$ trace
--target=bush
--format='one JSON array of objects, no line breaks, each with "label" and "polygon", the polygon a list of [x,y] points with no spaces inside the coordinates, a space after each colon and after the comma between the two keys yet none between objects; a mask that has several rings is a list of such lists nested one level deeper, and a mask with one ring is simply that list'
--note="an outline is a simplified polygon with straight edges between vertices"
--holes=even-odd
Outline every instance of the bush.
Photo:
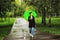
[{"label": "bush", "polygon": [[14,22],[15,18],[7,18],[9,19],[5,19],[7,20],[5,21],[0,22],[0,28],[12,26]]}]

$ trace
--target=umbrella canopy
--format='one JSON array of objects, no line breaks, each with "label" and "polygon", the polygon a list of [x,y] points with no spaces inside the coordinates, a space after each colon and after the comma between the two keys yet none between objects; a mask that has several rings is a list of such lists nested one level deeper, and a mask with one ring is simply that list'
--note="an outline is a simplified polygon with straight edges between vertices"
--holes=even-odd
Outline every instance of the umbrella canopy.
[{"label": "umbrella canopy", "polygon": [[34,11],[32,10],[29,10],[25,11],[23,16],[24,16],[25,19],[29,19],[28,18],[30,14],[31,11],[32,13],[32,14],[35,18],[37,15],[38,14]]}]

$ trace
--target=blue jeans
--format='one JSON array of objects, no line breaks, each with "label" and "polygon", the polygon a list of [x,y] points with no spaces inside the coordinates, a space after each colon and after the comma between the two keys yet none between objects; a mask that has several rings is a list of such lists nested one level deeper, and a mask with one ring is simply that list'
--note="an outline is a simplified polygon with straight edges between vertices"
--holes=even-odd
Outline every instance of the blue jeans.
[{"label": "blue jeans", "polygon": [[34,27],[30,27],[30,32],[34,37]]}]

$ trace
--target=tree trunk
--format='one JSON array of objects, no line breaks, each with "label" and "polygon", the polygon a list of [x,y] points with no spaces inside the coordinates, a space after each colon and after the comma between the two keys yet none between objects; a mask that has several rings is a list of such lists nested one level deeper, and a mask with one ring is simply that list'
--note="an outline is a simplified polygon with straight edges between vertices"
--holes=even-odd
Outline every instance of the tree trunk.
[{"label": "tree trunk", "polygon": [[45,25],[46,25],[46,15],[45,8],[43,6],[42,13],[42,24]]},{"label": "tree trunk", "polygon": [[51,16],[49,14],[49,21],[48,26],[51,27]]}]

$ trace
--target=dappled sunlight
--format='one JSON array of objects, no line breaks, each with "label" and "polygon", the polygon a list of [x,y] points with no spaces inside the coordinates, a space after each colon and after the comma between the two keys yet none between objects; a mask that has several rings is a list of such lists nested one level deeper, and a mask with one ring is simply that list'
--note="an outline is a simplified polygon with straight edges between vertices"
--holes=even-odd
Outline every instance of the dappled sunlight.
[{"label": "dappled sunlight", "polygon": [[20,5],[21,7],[22,0],[15,0],[16,5]]}]

